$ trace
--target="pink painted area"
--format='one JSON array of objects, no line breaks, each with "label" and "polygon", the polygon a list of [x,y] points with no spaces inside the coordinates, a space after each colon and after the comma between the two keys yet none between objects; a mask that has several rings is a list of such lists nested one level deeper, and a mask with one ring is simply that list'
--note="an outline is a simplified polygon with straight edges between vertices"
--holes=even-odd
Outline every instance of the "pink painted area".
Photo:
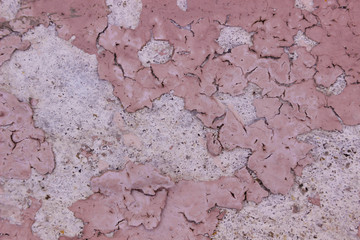
[{"label": "pink painted area", "polygon": [[321,205],[321,201],[320,196],[317,192],[316,194],[310,197],[308,197],[308,199],[309,203],[310,203],[312,204],[320,207]]},{"label": "pink painted area", "polygon": [[32,110],[28,104],[19,102],[16,97],[4,91],[0,91],[0,125],[1,129],[0,142],[0,176],[8,178],[26,179],[30,177],[31,171],[31,167],[35,169],[38,173],[43,174],[51,173],[55,167],[54,158],[51,146],[45,139],[44,132],[40,129],[34,127],[32,116]]},{"label": "pink painted area", "polygon": [[22,211],[22,223],[21,225],[13,224],[6,220],[1,218],[1,215],[0,218],[0,239],[5,240],[25,240],[23,239],[32,240],[40,240],[40,238],[34,235],[31,229],[32,224],[35,222],[35,216],[36,212],[40,209],[41,205],[41,202],[36,199],[32,198],[30,199],[31,203],[30,207]]},{"label": "pink painted area", "polygon": [[[142,226],[149,230],[157,227],[160,221],[162,210],[165,206],[167,194],[167,190],[174,185],[170,179],[161,175],[148,166],[132,164],[130,161],[122,172],[107,172],[102,175],[91,180],[91,188],[96,193],[86,200],[81,200],[72,205],[70,209],[75,212],[75,216],[80,218],[84,221],[90,223],[84,228],[85,233],[84,237],[90,237],[97,231],[107,233],[115,231],[119,226],[123,225],[123,220],[130,227],[135,227]],[[93,211],[88,210],[89,206]]]},{"label": "pink painted area", "polygon": [[[253,152],[248,161],[248,167],[255,172],[264,185],[274,193],[285,193],[290,189],[293,184],[294,177],[291,171],[295,169],[299,160],[305,158],[307,153],[311,149],[311,145],[298,142],[295,137],[304,129],[308,129],[300,121],[292,122],[288,121],[288,117],[285,117],[287,107],[282,107],[279,114],[272,118],[267,124],[262,119],[248,126],[241,123],[241,119],[237,118],[235,114],[228,111],[223,121],[223,125],[220,131],[219,139],[225,149],[230,150],[234,149],[235,147],[250,148]],[[285,129],[293,129],[289,132]]]},{"label": "pink painted area", "polygon": [[2,30],[0,37],[0,66],[6,61],[10,59],[12,54],[17,50],[25,50],[29,48],[30,46],[30,42],[28,41],[22,41],[21,37],[14,35],[10,34],[10,30]]},{"label": "pink painted area", "polygon": [[207,239],[206,235],[210,236],[214,232],[216,225],[223,215],[219,207],[241,209],[246,196],[247,200],[258,203],[269,194],[250,176],[246,169],[239,170],[234,177],[223,177],[215,181],[200,182],[188,181],[181,181],[175,184],[167,177],[162,176],[152,167],[148,165],[138,165],[129,161],[124,169],[117,172],[109,171],[98,177],[92,178],[91,187],[95,193],[85,200],[80,200],[73,204],[70,208],[78,218],[82,219],[85,223],[83,238],[98,239],[104,239],[102,234],[114,232],[114,239],[179,239],[180,235],[182,239]]},{"label": "pink painted area", "polygon": [[359,115],[360,107],[360,85],[358,84],[356,85],[351,85],[346,87],[340,95],[333,96],[329,97],[328,101],[328,105],[333,107],[335,111],[346,125],[355,125],[360,124],[360,113]]},{"label": "pink painted area", "polygon": [[[303,80],[311,80],[316,72],[316,70],[314,67],[316,63],[316,57],[310,53],[304,48],[302,47],[294,46],[289,49],[290,54],[297,54],[297,58],[295,58],[292,62],[291,66],[291,70],[289,74],[290,80],[291,83],[295,82],[299,82]],[[336,79],[338,75],[334,78]]]},{"label": "pink painted area", "polygon": [[326,96],[320,92],[316,90],[316,85],[311,81],[307,81],[302,83],[296,84],[288,88],[285,93],[286,94],[285,99],[291,103],[296,110],[297,107],[297,112],[304,115],[309,127],[312,129],[316,129],[320,128],[324,130],[341,130],[342,128],[341,124],[336,115],[327,105]]},{"label": "pink painted area", "polygon": [[213,155],[214,156],[218,156],[222,151],[222,147],[220,142],[215,135],[211,133],[207,133],[206,136],[206,145],[209,153]]},{"label": "pink painted area", "polygon": [[338,3],[334,1],[323,1],[319,0],[314,2],[314,7],[316,8],[313,12],[321,21],[321,27],[319,26],[307,29],[306,33],[308,37],[320,43],[312,49],[311,53],[320,57],[320,59],[324,59],[324,61],[319,61],[317,67],[323,77],[323,79],[328,86],[331,81],[334,81],[332,72],[327,72],[331,75],[327,76],[321,71],[329,67],[338,72],[338,67],[344,70],[346,74],[356,79],[358,79],[360,75],[358,70],[359,68],[359,61],[356,60],[360,52],[360,48],[357,41],[359,30],[358,17],[360,6],[359,1],[349,1],[340,5],[345,7],[339,7]]},{"label": "pink painted area", "polygon": [[98,35],[107,25],[107,17],[108,11],[105,0],[89,0],[84,2],[80,0],[74,1],[62,1],[60,5],[57,0],[39,0],[31,1],[27,0],[22,2],[21,10],[17,14],[18,18],[28,17],[33,19],[33,25],[43,24],[47,27],[50,22],[55,22],[59,36],[60,37],[68,41],[73,35],[75,38],[72,42],[72,44],[86,52],[92,54],[97,53],[96,42]]}]

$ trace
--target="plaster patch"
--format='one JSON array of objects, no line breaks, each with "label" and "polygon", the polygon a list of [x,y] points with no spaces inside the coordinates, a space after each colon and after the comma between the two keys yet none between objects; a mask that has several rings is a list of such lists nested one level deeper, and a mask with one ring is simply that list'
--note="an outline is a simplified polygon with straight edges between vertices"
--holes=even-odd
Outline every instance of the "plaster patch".
[{"label": "plaster patch", "polygon": [[106,0],[106,4],[107,4],[111,12],[108,16],[108,22],[109,24],[131,29],[136,29],[139,23],[140,16],[142,9],[142,1],[140,0]]},{"label": "plaster patch", "polygon": [[9,21],[15,18],[16,14],[20,8],[20,0],[2,0],[0,6],[0,20],[2,17]]},{"label": "plaster patch", "polygon": [[219,38],[216,40],[221,47],[226,51],[233,48],[238,46],[247,44],[247,45],[251,46],[253,45],[252,41],[252,37],[253,33],[249,33],[241,27],[231,27],[226,26],[221,29]]},{"label": "plaster patch", "polygon": [[25,198],[22,196],[17,199],[15,199],[13,195],[9,194],[8,193],[7,189],[4,189],[3,186],[5,182],[5,179],[1,179],[1,183],[0,204],[0,211],[1,219],[8,221],[10,224],[14,224],[21,225],[23,222],[22,212],[27,208],[28,208],[31,202],[29,199]]},{"label": "plaster patch", "polygon": [[172,45],[167,41],[161,40],[150,40],[150,41],[146,43],[146,45],[142,47],[138,53],[138,56],[141,62],[144,67],[150,67],[151,64],[163,64],[169,61],[171,58],[173,54],[174,49]]},{"label": "plaster patch", "polygon": [[330,87],[326,88],[322,86],[319,86],[317,89],[325,94],[329,96],[332,95],[337,95],[341,94],[341,92],[345,89],[346,85],[347,87],[346,76],[344,72],[343,74],[339,75],[336,80]]},{"label": "plaster patch", "polygon": [[299,30],[296,35],[295,37],[294,35],[294,40],[295,44],[301,47],[305,47],[307,51],[311,51],[312,48],[318,44],[316,41],[312,40],[306,36],[303,32]]},{"label": "plaster patch", "polygon": [[249,154],[249,151],[244,149],[238,149],[232,152],[224,152],[217,157],[213,157],[207,152],[205,135],[207,131],[212,131],[203,126],[199,119],[191,113],[184,109],[184,100],[171,94],[165,94],[158,100],[154,101],[154,105],[152,109],[143,109],[136,112],[132,115],[122,115],[126,124],[126,128],[125,132],[132,132],[141,139],[142,149],[136,149],[132,148],[125,150],[131,160],[144,163],[149,161],[161,171],[176,180],[185,179],[191,180],[192,179],[205,180],[216,179],[222,176],[229,176],[244,165]]},{"label": "plaster patch", "polygon": [[295,0],[295,7],[305,10],[306,10],[310,12],[314,10],[314,4],[313,0]]},{"label": "plaster patch", "polygon": [[181,10],[186,11],[187,9],[187,0],[177,0],[177,5]]}]

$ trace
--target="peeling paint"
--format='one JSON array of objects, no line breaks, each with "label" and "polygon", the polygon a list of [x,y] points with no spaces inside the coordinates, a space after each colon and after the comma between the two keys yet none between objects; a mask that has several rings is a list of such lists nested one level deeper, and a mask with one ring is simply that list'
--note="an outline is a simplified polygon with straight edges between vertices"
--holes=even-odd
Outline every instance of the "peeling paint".
[{"label": "peeling paint", "polygon": [[[258,0],[240,4],[236,1],[190,1],[116,0],[66,1],[60,6],[53,1],[38,0],[18,2],[5,0],[0,9],[0,87],[9,92],[4,94],[26,109],[27,126],[11,130],[11,122],[1,125],[3,148],[23,161],[14,171],[2,171],[0,209],[7,217],[1,217],[2,224],[21,224],[22,215],[28,210],[27,199],[41,199],[42,203],[25,223],[24,231],[33,233],[42,239],[70,238],[113,239],[173,238],[208,239],[223,236],[221,230],[233,218],[241,216],[228,208],[239,210],[246,206],[258,213],[251,201],[262,207],[283,201],[292,214],[301,215],[304,208],[319,212],[329,207],[326,192],[305,187],[298,182],[302,176],[309,178],[310,164],[320,164],[322,160],[315,161],[316,137],[300,137],[306,134],[341,134],[360,124],[359,53],[358,39],[360,35],[358,20],[360,6],[358,1],[313,0],[275,1]],[[258,232],[244,231],[242,235],[225,233],[233,238],[296,238],[293,232],[279,232],[265,224],[266,228]],[[318,234],[299,236],[305,239],[328,236],[319,230],[333,231],[323,219],[308,231]],[[345,234],[350,240],[357,236],[356,207],[351,207],[353,217],[345,219],[351,228]],[[55,154],[56,167],[35,162],[43,151],[51,159],[51,145]],[[39,132],[39,136],[27,135],[16,139],[16,134],[27,133],[26,129]],[[303,194],[301,205],[288,195],[289,191],[295,194]],[[16,113],[17,107],[7,107],[6,114]],[[20,225],[15,225],[13,234],[18,234]],[[20,162],[6,161],[6,166]],[[96,204],[94,212],[87,210]],[[343,192],[331,197],[347,195]],[[143,177],[153,174],[148,181]],[[160,185],[151,186],[159,180]]]},{"label": "peeling paint", "polygon": [[45,141],[44,131],[33,126],[32,113],[30,106],[25,103],[20,103],[12,94],[0,90],[0,128],[1,132],[0,143],[1,150],[0,157],[0,163],[1,167],[0,172],[0,177],[9,178],[26,179],[30,177],[31,172],[30,168],[34,168],[39,173],[44,175],[52,172],[55,166],[54,163],[54,157],[51,144]]}]

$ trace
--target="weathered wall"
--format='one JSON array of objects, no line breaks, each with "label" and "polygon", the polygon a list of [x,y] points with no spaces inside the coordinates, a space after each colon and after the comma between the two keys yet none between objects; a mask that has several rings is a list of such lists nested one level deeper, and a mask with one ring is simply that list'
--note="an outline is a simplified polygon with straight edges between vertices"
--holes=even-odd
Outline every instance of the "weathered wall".
[{"label": "weathered wall", "polygon": [[181,1],[119,0],[65,1],[60,5],[54,0],[18,1],[2,0],[0,4],[0,198],[0,239],[23,239],[23,235],[35,239],[112,239],[320,239],[357,239],[359,235],[359,155],[360,93],[358,56],[360,52],[358,15],[360,10],[359,1],[274,1]]}]

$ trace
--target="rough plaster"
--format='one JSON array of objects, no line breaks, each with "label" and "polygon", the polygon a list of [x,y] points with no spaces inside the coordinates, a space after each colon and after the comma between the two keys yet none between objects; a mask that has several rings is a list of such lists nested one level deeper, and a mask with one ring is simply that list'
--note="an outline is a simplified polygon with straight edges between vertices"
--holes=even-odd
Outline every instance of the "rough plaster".
[{"label": "rough plaster", "polygon": [[[96,239],[133,237],[139,239],[171,235],[175,239],[182,239],[186,236],[191,239],[307,239],[311,237],[322,239],[356,239],[358,224],[358,157],[355,149],[358,145],[357,127],[345,126],[360,124],[358,97],[360,93],[356,57],[359,51],[356,41],[359,32],[356,19],[359,9],[357,1],[255,1],[241,6],[231,2],[221,5],[199,1],[141,1],[98,1],[85,7],[79,1],[67,2],[56,10],[51,1],[25,1],[18,14],[15,4],[2,4],[0,9],[9,8],[13,14],[1,16],[2,26],[1,39],[5,58],[0,69],[0,86],[33,108],[35,125],[46,132],[46,140],[53,144],[56,166],[54,172],[44,177],[33,171],[30,180],[2,179],[1,196],[1,211],[6,211],[5,225],[12,223],[14,234],[28,234],[33,215],[21,229],[22,212],[26,212],[31,198],[42,199],[42,206],[36,214],[32,230],[41,239],[55,239],[63,235],[70,237],[92,234],[97,217],[90,213],[90,225],[81,221],[85,217],[69,206],[92,200],[94,195],[90,188],[91,177],[107,174],[106,170],[121,170],[129,160],[155,167],[163,174],[179,182],[174,188],[166,188],[170,193],[165,209],[163,222],[157,217],[158,228],[151,232],[129,228],[135,223],[128,219],[119,226],[120,231],[101,230]],[[240,181],[239,185],[247,186],[242,193],[240,188],[231,189],[237,200],[231,205],[232,198],[223,193],[221,181]],[[194,192],[223,196],[213,201],[229,203],[204,205],[200,197],[191,197]],[[354,148],[332,149],[331,138],[350,138]],[[195,209],[185,211],[183,216],[178,216],[174,209],[181,206],[177,196],[184,198],[181,202],[194,201]],[[187,232],[176,229],[169,235],[167,225],[172,222],[185,224]],[[355,158],[343,169],[340,161],[342,155]],[[331,157],[322,158],[321,146],[331,148]],[[198,219],[193,214],[204,211],[200,226],[192,226]],[[225,211],[213,206],[241,209],[246,198],[242,212]],[[248,202],[252,199],[258,202],[270,192],[274,193],[257,206]],[[149,198],[135,192],[133,196],[141,202]],[[98,216],[107,218],[103,208],[100,200]],[[9,37],[24,45],[12,46]],[[332,183],[345,191],[337,192],[328,182]],[[266,195],[251,195],[260,188]],[[239,178],[240,168],[249,178]],[[297,137],[307,132],[314,132],[305,137]],[[40,23],[46,25],[29,30]],[[303,169],[315,159],[315,164]],[[332,143],[338,147],[343,141]],[[243,221],[249,217],[257,221]],[[319,222],[319,215],[326,219]],[[286,226],[290,221],[294,227]]]},{"label": "rough plaster", "polygon": [[20,7],[20,1],[18,0],[2,0],[0,3],[0,17],[2,17],[6,19],[7,20],[11,20],[15,18],[16,16],[16,14]]},{"label": "rough plaster", "polygon": [[142,8],[142,1],[140,0],[107,0],[106,3],[109,8],[111,12],[108,16],[108,22],[109,24],[118,26],[126,28],[134,29],[138,26],[139,22],[139,20]]}]

